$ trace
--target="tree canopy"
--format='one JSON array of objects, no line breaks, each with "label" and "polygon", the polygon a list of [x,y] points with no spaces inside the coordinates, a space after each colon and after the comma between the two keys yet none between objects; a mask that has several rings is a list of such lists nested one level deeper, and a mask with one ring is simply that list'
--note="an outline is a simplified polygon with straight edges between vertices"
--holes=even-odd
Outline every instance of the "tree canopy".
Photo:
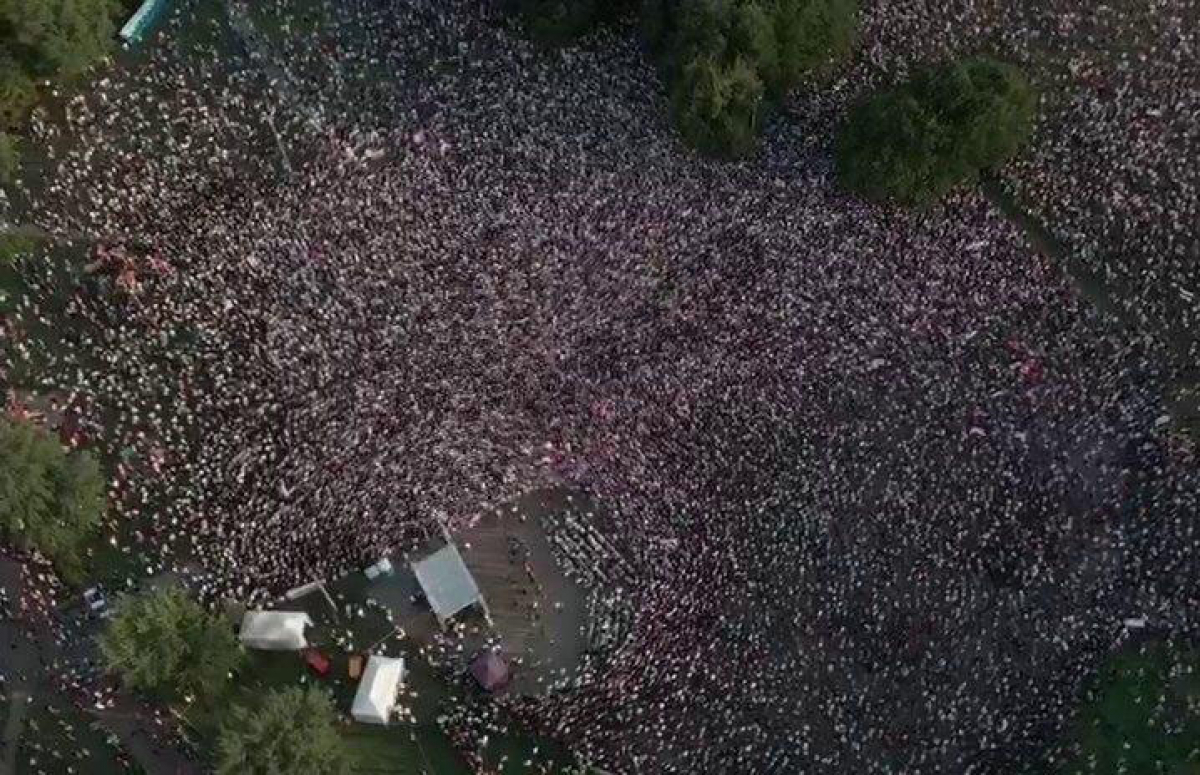
[{"label": "tree canopy", "polygon": [[651,0],[643,8],[642,29],[650,47],[657,52],[671,86],[674,113],[684,138],[706,153],[729,156],[743,155],[752,148],[758,121],[767,101],[781,99],[808,74],[849,51],[856,30],[857,10],[854,0]]},{"label": "tree canopy", "polygon": [[[14,181],[20,168],[20,142],[15,136],[0,130],[0,184],[8,184]],[[0,248],[0,264],[5,260],[6,253]]]},{"label": "tree canopy", "polygon": [[714,155],[738,156],[747,152],[754,146],[763,91],[763,86],[752,67],[740,59],[727,66],[708,57],[701,57],[689,63],[672,87],[672,108],[681,133],[690,144],[704,152]]},{"label": "tree canopy", "polygon": [[589,32],[599,25],[610,22],[627,15],[636,9],[638,0],[510,0],[519,11],[529,35],[536,41],[549,46],[562,46]]},{"label": "tree canopy", "polygon": [[[685,140],[708,155],[739,156],[752,150],[760,117],[769,102],[781,99],[810,73],[826,63],[848,53],[855,36],[857,21],[857,0],[641,0],[640,23],[643,38],[659,60],[667,80],[673,114]],[[555,45],[566,43],[601,23],[625,15],[639,5],[633,0],[515,0],[533,38]]]},{"label": "tree canopy", "polygon": [[70,79],[82,74],[110,53],[115,32],[114,20],[121,7],[115,0],[0,0],[0,130],[16,128],[37,99],[35,81],[42,79]]},{"label": "tree canopy", "polygon": [[643,27],[647,32],[649,44],[663,55],[668,69],[679,69],[698,56],[708,56],[727,63],[740,58],[751,65],[771,96],[778,97],[795,87],[805,75],[829,61],[849,52],[856,31],[857,9],[854,0],[654,0],[646,5]]},{"label": "tree canopy", "polygon": [[1063,770],[1064,775],[1125,772],[1152,775],[1182,775],[1200,772],[1200,652],[1186,650],[1159,643],[1146,645],[1117,655],[1106,664],[1085,699],[1074,728],[1075,756]]},{"label": "tree canopy", "polygon": [[533,39],[547,45],[562,45],[587,32],[593,27],[597,20],[598,10],[596,0],[520,0],[519,6],[526,28]]},{"label": "tree canopy", "polygon": [[844,187],[873,200],[889,200],[909,206],[935,201],[956,186],[976,179],[983,170],[999,165],[1011,158],[1030,137],[1036,103],[1035,93],[1017,68],[986,58],[975,58],[917,72],[909,82],[873,97],[852,110],[837,137],[836,157],[838,177]]},{"label": "tree canopy", "polygon": [[309,775],[348,775],[351,770],[348,752],[335,725],[336,715],[329,695],[318,689],[294,687],[270,692],[255,704],[233,706],[217,740],[217,775],[276,775],[280,773],[305,773]]},{"label": "tree canopy", "polygon": [[171,699],[193,696],[205,700],[219,695],[244,660],[244,653],[229,623],[223,618],[208,612],[177,587],[126,598],[119,604],[117,612],[100,639],[100,648],[107,668],[120,676],[127,686]]},{"label": "tree canopy", "polygon": [[3,42],[3,48],[26,73],[33,77],[68,78],[80,75],[109,53],[115,32],[114,20],[121,7],[113,0],[0,0],[0,38]]},{"label": "tree canopy", "polygon": [[105,483],[97,462],[86,452],[67,452],[55,437],[45,430],[29,422],[0,420],[0,522],[8,539],[18,544],[40,551],[53,561],[68,580],[77,578],[81,570],[81,547],[98,526],[105,506]]}]

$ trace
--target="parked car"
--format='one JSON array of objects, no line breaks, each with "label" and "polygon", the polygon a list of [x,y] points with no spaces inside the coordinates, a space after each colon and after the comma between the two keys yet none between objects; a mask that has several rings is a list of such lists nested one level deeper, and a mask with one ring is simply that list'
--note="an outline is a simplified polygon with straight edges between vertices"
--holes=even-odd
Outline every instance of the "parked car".
[{"label": "parked car", "polygon": [[92,587],[84,591],[83,597],[85,608],[90,615],[102,618],[108,618],[111,614],[111,610],[108,606],[107,599],[103,591],[100,587]]}]

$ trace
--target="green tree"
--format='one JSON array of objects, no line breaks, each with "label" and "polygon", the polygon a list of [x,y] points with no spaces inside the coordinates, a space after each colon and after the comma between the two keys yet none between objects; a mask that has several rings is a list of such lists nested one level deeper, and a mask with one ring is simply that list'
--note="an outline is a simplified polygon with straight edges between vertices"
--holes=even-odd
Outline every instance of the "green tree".
[{"label": "green tree", "polygon": [[95,460],[90,454],[81,452],[68,453],[50,433],[30,422],[0,421],[0,522],[9,540],[39,551],[51,559],[69,581],[77,580],[81,572],[81,547],[98,525],[105,505],[104,479]]},{"label": "green tree", "polygon": [[591,31],[598,25],[615,21],[631,12],[637,4],[632,0],[517,0],[517,6],[530,36],[535,40],[548,46],[562,46]]},{"label": "green tree", "polygon": [[641,0],[638,18],[638,24],[639,34],[642,40],[652,52],[661,56],[669,41],[673,27],[673,22],[676,11],[677,0]]},{"label": "green tree", "polygon": [[[754,145],[741,137],[743,126],[757,127],[759,114],[768,103],[780,100],[808,74],[849,51],[856,30],[857,10],[855,0],[648,0],[643,6],[641,33],[657,56],[671,88],[673,106],[683,135],[702,150],[727,156],[745,153]],[[735,136],[738,142],[712,142],[712,137]],[[697,131],[697,127],[713,124],[715,116],[718,127],[712,131]],[[685,102],[691,94],[702,102],[692,107]]]},{"label": "green tree", "polygon": [[16,127],[23,120],[36,100],[36,89],[32,79],[7,52],[0,51],[0,129]]},{"label": "green tree", "polygon": [[680,75],[689,64],[701,58],[708,58],[723,63],[731,52],[728,33],[732,22],[735,6],[732,0],[690,0],[686,2],[677,3],[668,22],[669,35],[665,52],[667,69],[670,75]]},{"label": "green tree", "polygon": [[[6,132],[0,131],[0,184],[8,185],[14,182],[20,168],[20,146],[18,138]],[[0,260],[3,260],[4,251],[0,249]]]},{"label": "green tree", "polygon": [[114,19],[121,7],[113,0],[0,0],[0,41],[3,47],[28,75],[35,77],[71,78],[82,74],[110,52],[115,31]]},{"label": "green tree", "polygon": [[552,46],[564,45],[590,30],[597,21],[597,5],[595,0],[521,0],[520,9],[529,35],[538,42]]},{"label": "green tree", "polygon": [[1086,695],[1073,730],[1075,755],[1063,769],[1064,775],[1129,772],[1150,775],[1193,775],[1200,771],[1200,653],[1157,642],[1117,654],[1107,663]]},{"label": "green tree", "polygon": [[748,153],[754,146],[763,95],[763,87],[752,67],[740,58],[727,66],[707,57],[701,57],[689,64],[672,87],[672,108],[681,133],[688,142],[701,151],[715,156],[734,157]]},{"label": "green tree", "polygon": [[918,73],[908,83],[872,98],[852,109],[838,136],[835,154],[839,179],[845,188],[875,200],[891,200],[909,206],[935,201],[956,186],[976,179],[982,171],[1002,164],[1018,151],[1030,136],[1037,96],[1017,68],[981,57]]},{"label": "green tree", "polygon": [[849,55],[857,34],[857,5],[855,0],[776,0],[773,17],[777,51],[776,70],[762,74],[764,80],[777,95],[793,89],[802,78],[829,62],[841,59]]},{"label": "green tree", "polygon": [[781,67],[779,46],[775,31],[775,19],[769,9],[756,2],[745,2],[736,6],[731,10],[726,33],[727,47],[752,65],[756,75],[768,90],[777,96],[782,90],[776,88],[774,77]]},{"label": "green tree", "polygon": [[318,689],[293,687],[268,693],[258,704],[234,706],[222,727],[217,742],[217,775],[276,775],[282,773],[304,773],[308,775],[348,775],[351,770],[348,753],[335,725],[336,715],[328,695]]},{"label": "green tree", "polygon": [[119,604],[117,612],[100,638],[99,644],[106,667],[120,676],[127,686],[169,699],[192,697],[208,701],[220,696],[229,683],[230,677],[244,662],[244,653],[229,623],[223,618],[208,612],[177,587],[126,598]]}]

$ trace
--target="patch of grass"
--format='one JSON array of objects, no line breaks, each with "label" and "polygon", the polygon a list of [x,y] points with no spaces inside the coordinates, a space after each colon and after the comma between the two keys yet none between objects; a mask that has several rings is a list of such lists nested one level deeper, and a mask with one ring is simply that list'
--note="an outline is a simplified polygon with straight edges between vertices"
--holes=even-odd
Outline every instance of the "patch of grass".
[{"label": "patch of grass", "polygon": [[344,739],[350,748],[355,775],[382,775],[386,773],[411,773],[415,775],[469,775],[470,771],[440,730],[432,726],[395,725],[386,727],[353,724],[345,730]]},{"label": "patch of grass", "polygon": [[322,0],[276,0],[276,2],[258,2],[250,5],[250,15],[257,30],[263,34],[273,43],[281,43],[293,38],[308,38],[319,34],[325,29],[326,9]]},{"label": "patch of grass", "polygon": [[1072,775],[1095,772],[1180,773],[1193,772],[1199,762],[1194,744],[1200,735],[1200,712],[1197,708],[1200,692],[1200,653],[1169,643],[1147,643],[1116,653],[1102,668],[1086,694],[1073,730],[1077,754],[1063,771]]},{"label": "patch of grass", "polygon": [[45,239],[27,229],[18,228],[0,234],[0,264],[7,268],[19,259],[32,253],[45,243]]},{"label": "patch of grass", "polygon": [[252,690],[256,695],[268,690],[300,685],[309,672],[300,655],[295,652],[275,652],[251,650],[249,654],[249,665],[243,670],[241,683],[244,688]]},{"label": "patch of grass", "polygon": [[228,22],[224,5],[220,0],[202,0],[189,10],[177,30],[162,37],[169,40],[168,45],[173,46],[186,57],[211,60],[211,50],[221,48],[223,39],[228,29]]},{"label": "patch of grass", "polygon": [[551,740],[523,734],[505,734],[490,740],[483,754],[485,763],[501,775],[522,775],[531,771],[524,763],[530,761],[536,772],[572,773],[578,771],[574,758],[565,748]]}]

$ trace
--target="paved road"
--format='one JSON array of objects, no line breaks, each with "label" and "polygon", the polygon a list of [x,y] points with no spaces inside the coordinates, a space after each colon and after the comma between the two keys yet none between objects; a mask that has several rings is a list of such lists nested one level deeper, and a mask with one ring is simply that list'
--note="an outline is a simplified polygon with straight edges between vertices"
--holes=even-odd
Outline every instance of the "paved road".
[{"label": "paved road", "polygon": [[[4,678],[9,699],[9,710],[4,727],[0,734],[0,775],[15,775],[20,742],[25,720],[37,702],[45,702],[50,686],[41,686],[44,665],[51,663],[79,666],[96,658],[95,637],[100,623],[83,615],[82,605],[62,613],[69,645],[62,649],[49,637],[37,638],[16,620],[0,620],[0,673]],[[115,707],[88,711],[105,728],[120,739],[125,749],[149,775],[200,775],[204,771],[179,750],[149,732],[155,728],[150,712],[132,697],[119,695]],[[21,596],[21,564],[0,557],[0,583],[14,606]],[[158,577],[151,584],[178,583],[172,577]]]},{"label": "paved road", "polygon": [[127,751],[149,775],[202,775],[203,769],[189,759],[180,751],[171,745],[160,740],[150,713],[138,702],[130,696],[118,696],[113,707],[91,712],[104,727],[119,738]]},{"label": "paved road", "polygon": [[[38,680],[41,673],[41,663],[37,644],[16,620],[7,619],[0,622],[0,673],[4,678],[9,699],[9,709],[0,740],[0,775],[13,775],[16,771],[16,760],[25,717],[36,693]],[[8,558],[0,558],[0,584],[14,608],[22,593],[22,573],[20,564]]]},{"label": "paved road", "polygon": [[[97,720],[105,729],[119,738],[125,750],[150,775],[199,775],[203,771],[170,742],[159,738],[152,715],[146,707],[130,695],[118,694],[115,705],[110,708],[88,710],[88,714]],[[82,615],[81,606],[64,613],[64,625],[68,633],[69,646],[58,653],[59,658],[79,669],[87,669],[89,662],[94,663],[100,658],[95,641],[102,625],[101,621]],[[141,586],[148,590],[181,584],[181,578],[175,573],[162,573],[145,580]]]}]

